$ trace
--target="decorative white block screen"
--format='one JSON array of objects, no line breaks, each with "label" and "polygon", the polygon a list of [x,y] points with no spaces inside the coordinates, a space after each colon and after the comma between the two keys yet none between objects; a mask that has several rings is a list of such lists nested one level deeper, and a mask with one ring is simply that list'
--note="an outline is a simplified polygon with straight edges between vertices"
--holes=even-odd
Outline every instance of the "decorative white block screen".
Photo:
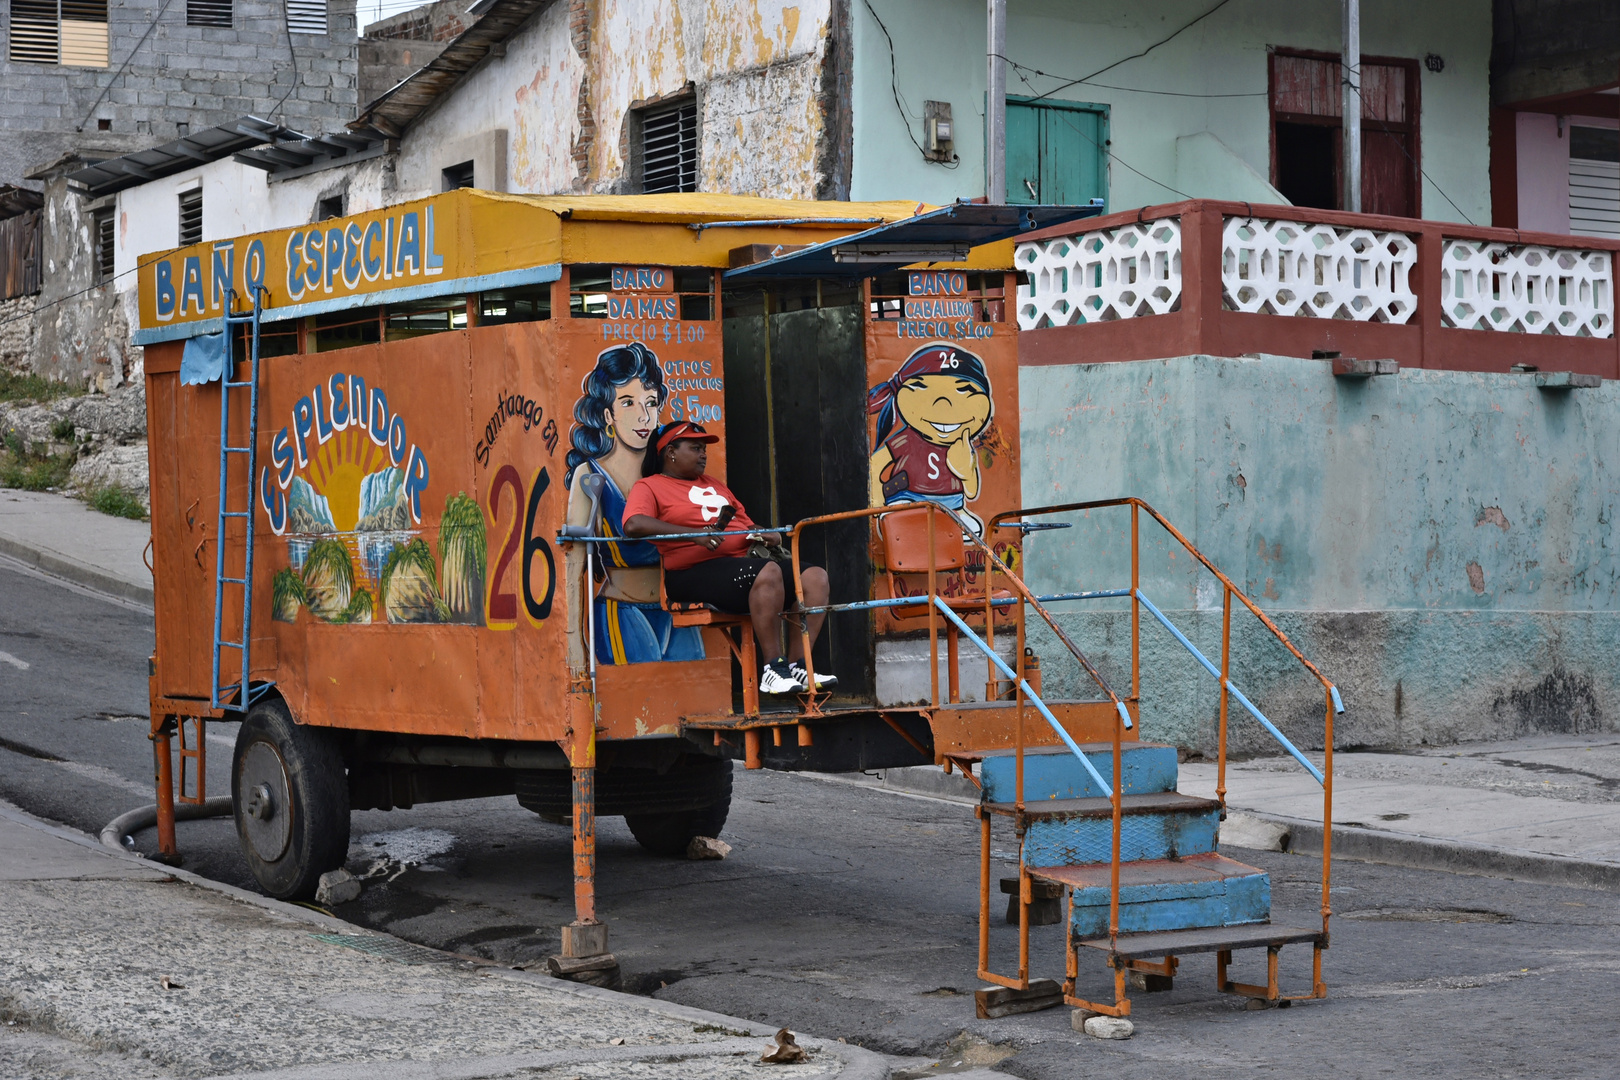
[{"label": "decorative white block screen", "polygon": [[1610,252],[1513,245],[1447,237],[1443,243],[1441,285],[1443,324],[1452,327],[1537,334],[1608,338],[1614,334],[1614,284],[1612,256]]},{"label": "decorative white block screen", "polygon": [[1409,276],[1416,264],[1417,244],[1406,234],[1276,220],[1231,217],[1224,219],[1222,249],[1223,302],[1227,309],[1241,312],[1405,324],[1416,311],[1416,299]]},{"label": "decorative white block screen", "polygon": [[1179,219],[1162,219],[1074,236],[1017,245],[1015,267],[1027,274],[1030,284],[1018,287],[1017,314],[1020,330],[1114,320],[1167,313],[1179,307],[1182,285],[1181,229]]}]

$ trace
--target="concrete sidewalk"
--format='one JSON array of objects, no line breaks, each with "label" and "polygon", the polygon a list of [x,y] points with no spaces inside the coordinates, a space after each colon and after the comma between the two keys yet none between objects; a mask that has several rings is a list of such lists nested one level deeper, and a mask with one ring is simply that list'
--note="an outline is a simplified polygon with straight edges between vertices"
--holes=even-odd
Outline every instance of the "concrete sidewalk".
[{"label": "concrete sidewalk", "polygon": [[891,1074],[888,1060],[860,1048],[803,1037],[808,1063],[755,1068],[774,1032],[746,1021],[452,956],[372,933],[304,908],[272,901],[101,848],[91,838],[52,826],[0,802],[0,1077],[142,1080],[164,1077],[223,1077],[286,1080],[472,1080],[516,1076],[541,1078],[832,1077],[879,1080]]},{"label": "concrete sidewalk", "polygon": [[0,488],[0,552],[48,574],[149,606],[153,603],[153,581],[142,555],[150,536],[150,524],[102,514],[76,499],[64,495]]}]

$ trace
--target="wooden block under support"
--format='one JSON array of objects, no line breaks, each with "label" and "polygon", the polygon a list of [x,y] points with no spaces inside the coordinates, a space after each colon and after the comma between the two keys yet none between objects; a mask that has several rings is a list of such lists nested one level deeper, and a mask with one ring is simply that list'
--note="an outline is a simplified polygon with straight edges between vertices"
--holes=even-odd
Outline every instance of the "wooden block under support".
[{"label": "wooden block under support", "polygon": [[1029,988],[1023,990],[1003,987],[986,987],[975,992],[976,1014],[979,1019],[991,1019],[1015,1014],[1039,1011],[1061,1005],[1064,1001],[1062,986],[1050,978],[1030,980]]},{"label": "wooden block under support", "polygon": [[[1031,881],[1031,902],[1029,916],[1029,926],[1054,925],[1062,922],[1063,915],[1061,902],[1063,886],[1057,882]],[[1019,878],[1000,878],[1000,890],[1009,897],[1006,920],[1009,925],[1018,925],[1020,920],[1019,907]]]}]

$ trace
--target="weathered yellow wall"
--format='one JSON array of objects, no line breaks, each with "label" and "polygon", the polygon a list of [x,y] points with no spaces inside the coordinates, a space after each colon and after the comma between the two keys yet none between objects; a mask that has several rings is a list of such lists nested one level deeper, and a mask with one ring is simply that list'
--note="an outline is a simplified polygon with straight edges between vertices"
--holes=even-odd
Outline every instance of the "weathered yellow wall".
[{"label": "weathered yellow wall", "polygon": [[559,0],[509,40],[506,55],[477,70],[420,120],[407,135],[398,174],[401,197],[436,191],[441,168],[476,155],[475,140],[498,130],[505,132],[506,190],[529,193],[630,193],[628,119],[632,110],[695,90],[700,112],[699,187],[704,191],[814,199],[824,168],[816,159],[827,126],[818,94],[827,53],[831,0],[743,0]]}]

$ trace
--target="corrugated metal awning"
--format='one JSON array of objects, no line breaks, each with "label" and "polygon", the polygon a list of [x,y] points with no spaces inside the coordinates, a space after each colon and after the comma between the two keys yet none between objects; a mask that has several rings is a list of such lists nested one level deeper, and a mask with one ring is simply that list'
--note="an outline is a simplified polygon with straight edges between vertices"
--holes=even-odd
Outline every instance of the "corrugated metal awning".
[{"label": "corrugated metal awning", "polygon": [[68,174],[69,183],[81,188],[95,198],[231,156],[241,151],[279,140],[306,140],[310,137],[278,124],[253,116],[245,116],[232,123],[202,130],[152,148],[108,159]]},{"label": "corrugated metal awning", "polygon": [[1101,199],[1088,206],[954,204],[725,272],[727,282],[788,278],[854,279],[888,273],[912,264],[965,262],[971,249],[1028,232],[1103,213]]}]

